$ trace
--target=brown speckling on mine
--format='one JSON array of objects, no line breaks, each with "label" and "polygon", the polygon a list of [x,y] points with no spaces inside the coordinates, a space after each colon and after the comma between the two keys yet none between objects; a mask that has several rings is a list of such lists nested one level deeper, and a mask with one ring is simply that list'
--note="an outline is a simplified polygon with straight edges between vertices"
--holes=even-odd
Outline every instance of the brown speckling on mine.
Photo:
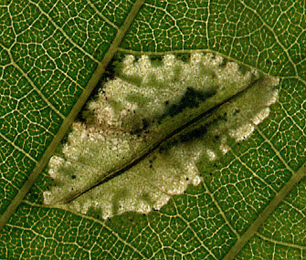
[{"label": "brown speckling on mine", "polygon": [[84,114],[84,122],[74,123],[67,142],[62,146],[63,157],[55,156],[50,160],[49,175],[61,185],[54,186],[44,193],[45,203],[65,207],[84,213],[99,212],[103,219],[128,211],[147,213],[152,210],[158,210],[175,194],[182,194],[189,184],[198,185],[201,179],[196,164],[199,160],[216,161],[229,151],[228,139],[233,139],[239,142],[249,137],[259,123],[269,115],[270,110],[269,106],[276,101],[278,92],[274,88],[278,83],[278,79],[264,75],[252,69],[241,71],[238,64],[230,61],[224,62],[224,58],[210,54],[191,53],[188,63],[178,59],[173,55],[167,55],[152,64],[149,56],[143,56],[136,61],[130,54],[122,61],[119,75],[105,84],[95,100],[88,102]]}]

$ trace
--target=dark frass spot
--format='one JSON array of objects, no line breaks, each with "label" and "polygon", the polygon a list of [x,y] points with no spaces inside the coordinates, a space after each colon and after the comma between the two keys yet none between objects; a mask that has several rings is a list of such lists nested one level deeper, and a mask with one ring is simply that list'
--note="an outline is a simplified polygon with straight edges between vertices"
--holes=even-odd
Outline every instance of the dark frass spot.
[{"label": "dark frass spot", "polygon": [[240,109],[236,109],[233,111],[233,115],[239,114],[240,113]]},{"label": "dark frass spot", "polygon": [[149,127],[149,123],[148,120],[144,119],[142,119],[142,122],[143,130],[145,130]]},{"label": "dark frass spot", "polygon": [[153,159],[150,159],[149,162],[149,168],[152,168],[153,166]]},{"label": "dark frass spot", "polygon": [[213,96],[216,94],[216,88],[212,88],[204,92],[202,91],[195,90],[195,89],[191,87],[187,87],[186,91],[179,102],[178,103],[169,105],[169,101],[166,101],[165,104],[167,107],[166,112],[158,119],[161,120],[168,116],[173,117],[177,115],[187,108],[195,108],[199,107],[200,103],[204,102],[204,101]]}]

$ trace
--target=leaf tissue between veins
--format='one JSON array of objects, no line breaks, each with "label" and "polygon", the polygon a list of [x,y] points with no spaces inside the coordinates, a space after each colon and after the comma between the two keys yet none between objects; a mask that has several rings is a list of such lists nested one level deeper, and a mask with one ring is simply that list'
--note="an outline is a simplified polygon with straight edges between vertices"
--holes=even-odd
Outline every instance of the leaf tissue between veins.
[{"label": "leaf tissue between veins", "polygon": [[212,54],[192,53],[188,62],[184,62],[173,55],[166,55],[159,61],[153,61],[147,56],[142,56],[138,59],[131,55],[126,56],[118,65],[115,78],[105,83],[95,98],[89,101],[83,114],[84,122],[74,122],[66,143],[62,146],[61,155],[52,156],[49,165],[49,173],[55,184],[49,190],[44,192],[45,203],[89,214],[94,212],[105,218],[128,211],[147,213],[153,209],[158,211],[173,195],[183,193],[189,184],[198,185],[201,180],[197,165],[200,160],[202,164],[218,160],[230,150],[229,142],[232,138],[237,143],[249,137],[259,123],[269,116],[270,105],[277,101],[278,92],[276,88],[278,79],[263,74],[254,69],[242,70],[238,64]]}]

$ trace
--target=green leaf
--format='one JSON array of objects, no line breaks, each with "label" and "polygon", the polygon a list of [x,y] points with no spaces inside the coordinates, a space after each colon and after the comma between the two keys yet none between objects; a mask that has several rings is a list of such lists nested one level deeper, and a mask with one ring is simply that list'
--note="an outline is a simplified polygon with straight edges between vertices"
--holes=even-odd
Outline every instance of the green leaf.
[{"label": "green leaf", "polygon": [[[8,259],[47,258],[77,259],[98,258],[121,259],[171,258],[220,259],[273,258],[305,259],[305,167],[305,132],[306,34],[305,3],[301,1],[169,1],[126,1],[122,0],[110,1],[13,1],[1,1],[0,10],[0,107],[0,140],[1,144],[0,163],[1,183],[0,224],[2,228],[0,236],[0,258]],[[185,194],[174,196],[158,211],[145,215],[129,212],[105,220],[77,213],[43,204],[43,193],[51,184],[44,168],[113,57],[119,50],[121,54],[154,55],[189,53],[193,51],[208,51],[235,61],[243,66],[255,68],[266,75],[280,78],[279,99],[272,107],[269,117],[257,127],[251,136],[244,142],[234,143],[225,158],[208,169],[206,164],[199,162],[197,166],[200,173],[204,174],[203,182],[197,186],[189,185]]]}]

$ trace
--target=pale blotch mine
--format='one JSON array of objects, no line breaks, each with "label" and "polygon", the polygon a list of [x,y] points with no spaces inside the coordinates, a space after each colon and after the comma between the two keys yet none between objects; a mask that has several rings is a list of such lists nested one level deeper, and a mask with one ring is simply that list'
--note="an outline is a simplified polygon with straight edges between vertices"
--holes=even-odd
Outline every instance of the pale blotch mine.
[{"label": "pale blotch mine", "polygon": [[[133,211],[146,214],[153,209],[158,210],[175,194],[182,194],[189,184],[199,185],[201,181],[196,163],[204,155],[208,161],[213,161],[229,151],[227,140],[232,138],[239,142],[250,136],[258,124],[268,117],[270,110],[269,106],[277,101],[278,92],[274,88],[278,83],[278,79],[261,75],[254,69],[243,73],[239,70],[239,65],[233,62],[225,62],[222,57],[209,54],[192,53],[189,62],[184,62],[171,55],[164,56],[161,62],[152,63],[147,55],[137,60],[130,54],[123,60],[117,77],[105,84],[95,100],[89,102],[83,115],[87,123],[75,122],[62,151],[63,156],[52,156],[49,165],[49,174],[56,184],[44,193],[45,203],[65,207],[85,214],[94,211],[104,219],[128,211]],[[189,141],[170,144],[165,150],[155,151],[125,173],[91,190],[69,203],[62,205],[61,201],[70,194],[94,183],[102,178],[111,170],[128,163],[148,148],[152,144],[192,118],[202,113],[210,107],[243,89],[260,77],[265,77],[257,87],[253,88],[240,98],[216,110],[209,118],[205,118],[202,125],[209,125],[204,135]],[[212,93],[206,100],[202,100],[197,107],[187,107],[180,113],[170,116],[166,114],[170,107],[179,103],[186,93],[188,86],[200,93]],[[212,142],[212,137],[219,135],[217,143]],[[218,119],[224,116],[226,111],[227,117],[223,120]]]}]

